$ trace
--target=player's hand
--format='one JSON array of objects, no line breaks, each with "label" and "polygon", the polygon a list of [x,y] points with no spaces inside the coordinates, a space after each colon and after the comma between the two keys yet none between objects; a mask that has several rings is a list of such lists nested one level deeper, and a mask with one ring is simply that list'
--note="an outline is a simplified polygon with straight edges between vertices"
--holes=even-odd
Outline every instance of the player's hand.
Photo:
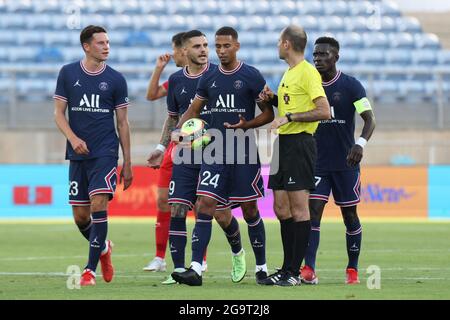
[{"label": "player's hand", "polygon": [[89,150],[87,147],[87,146],[86,142],[79,138],[77,137],[75,137],[68,141],[70,142],[72,147],[76,154],[81,155],[87,155],[89,154]]},{"label": "player's hand", "polygon": [[263,101],[270,102],[273,98],[274,96],[274,92],[269,88],[267,84],[264,87],[263,91],[260,93],[259,98],[263,100]]},{"label": "player's hand", "polygon": [[239,113],[239,122],[235,124],[231,125],[230,123],[226,122],[224,124],[225,127],[229,129],[239,129],[237,128],[243,129],[247,129],[247,122],[245,118],[241,115]]},{"label": "player's hand", "polygon": [[182,136],[180,129],[176,129],[171,132],[171,141],[177,144],[181,142],[184,139],[180,139]]},{"label": "player's hand", "polygon": [[155,67],[162,69],[168,64],[171,58],[171,54],[167,53],[164,54],[159,56],[156,61],[156,65]]},{"label": "player's hand", "polygon": [[128,189],[131,185],[132,184],[133,176],[131,165],[131,164],[126,165],[124,164],[120,173],[120,178],[119,183],[121,184],[123,180],[124,183],[123,191],[124,189],[124,191]]},{"label": "player's hand", "polygon": [[271,129],[277,129],[281,126],[289,122],[286,116],[283,117],[277,117],[272,121],[271,125]]},{"label": "player's hand", "polygon": [[356,144],[351,148],[351,149],[348,155],[347,156],[347,163],[350,167],[354,167],[358,165],[360,162],[363,156],[363,149],[360,145]]},{"label": "player's hand", "polygon": [[154,149],[150,154],[147,160],[148,164],[146,165],[151,168],[156,169],[160,168],[160,166],[162,162],[164,157],[164,153],[160,150]]}]

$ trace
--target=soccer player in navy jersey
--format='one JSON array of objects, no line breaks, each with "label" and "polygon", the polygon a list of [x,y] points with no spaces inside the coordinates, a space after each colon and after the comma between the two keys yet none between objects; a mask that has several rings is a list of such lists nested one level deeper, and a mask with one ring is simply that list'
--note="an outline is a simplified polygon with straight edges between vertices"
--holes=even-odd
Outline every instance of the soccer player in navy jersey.
[{"label": "soccer player in navy jersey", "polygon": [[[243,212],[244,218],[248,225],[248,232],[256,260],[256,276],[257,282],[267,277],[267,269],[265,253],[265,234],[264,225],[259,213],[257,205],[257,199],[263,196],[263,186],[260,174],[260,165],[255,146],[246,145],[244,151],[240,155],[244,157],[243,163],[237,163],[236,129],[248,130],[259,127],[272,121],[274,116],[272,107],[260,99],[259,95],[264,88],[265,80],[257,69],[238,60],[236,54],[240,47],[237,31],[230,27],[222,27],[215,33],[215,42],[216,52],[221,62],[217,69],[208,71],[200,78],[194,100],[179,122],[179,126],[189,119],[199,116],[202,109],[208,104],[211,110],[211,115],[209,127],[222,134],[215,142],[222,140],[221,148],[215,150],[215,158],[212,163],[203,161],[201,166],[200,179],[197,189],[198,200],[196,204],[197,212],[197,220],[193,231],[192,242],[192,259],[191,266],[186,272],[175,272],[171,275],[177,282],[195,286],[202,286],[201,257],[210,240],[211,234],[211,221],[219,203],[223,205],[232,202],[240,204]],[[256,102],[263,112],[255,118],[255,106]],[[231,138],[227,136],[227,129],[232,133]]]},{"label": "soccer player in navy jersey", "polygon": [[[169,189],[169,198],[168,202],[171,206],[171,216],[169,236],[170,250],[176,273],[185,271],[185,250],[187,239],[186,218],[188,211],[193,209],[197,197],[196,192],[201,167],[199,163],[195,163],[195,155],[191,153],[189,148],[175,148],[174,153],[179,152],[182,157],[185,152],[190,158],[190,163],[177,162],[173,164],[173,169]],[[200,30],[192,30],[185,33],[182,38],[182,46],[188,63],[183,69],[176,72],[169,77],[169,89],[167,99],[167,104],[169,116],[168,122],[173,123],[164,134],[170,137],[170,132],[175,128],[180,116],[186,111],[194,98],[200,77],[208,71],[217,69],[217,65],[208,63],[208,42],[205,35]],[[231,214],[230,204],[217,206],[217,211],[214,216],[224,231],[230,244],[233,255],[232,282],[239,282],[244,278],[246,271],[245,259],[243,259],[242,248],[239,225],[236,219]],[[200,118],[207,122],[211,122],[211,111],[205,106],[200,114]],[[170,277],[162,284],[172,284],[177,283]]]},{"label": "soccer player in navy jersey", "polygon": [[[357,205],[360,201],[360,168],[359,164],[363,156],[363,149],[375,129],[375,120],[371,105],[366,96],[365,90],[359,81],[353,77],[337,70],[336,65],[339,59],[339,44],[337,40],[331,37],[321,37],[316,40],[313,55],[313,61],[322,78],[322,83],[331,107],[331,119],[321,121],[315,135],[318,151],[318,157],[315,170],[316,188],[310,195],[311,232],[304,265],[301,270],[302,282],[310,284],[318,284],[318,279],[315,273],[316,254],[319,244],[321,218],[330,194],[332,192],[336,205],[340,206],[341,211],[346,228],[346,242],[349,261],[346,270],[346,284],[359,284],[358,271],[358,260],[361,248],[362,228],[357,213]],[[361,134],[356,143],[354,138],[355,124],[355,110],[365,122]]]},{"label": "soccer player in navy jersey", "polygon": [[[108,283],[113,279],[114,269],[111,261],[112,243],[107,237],[107,207],[115,192],[117,176],[116,172],[119,144],[120,143],[123,155],[123,166],[119,179],[124,181],[124,191],[130,186],[133,178],[132,174],[130,150],[130,133],[127,112],[129,104],[126,81],[122,74],[106,65],[110,47],[107,32],[103,27],[89,25],[80,33],[80,41],[86,57],[82,60],[63,66],[58,77],[55,94],[55,123],[67,139],[66,159],[70,160],[69,173],[69,202],[72,206],[75,222],[83,236],[89,241],[89,258],[80,280],[80,286],[96,285],[95,272],[100,259],[103,279]],[[114,112],[116,116],[118,137],[114,123]],[[68,108],[68,121],[64,114]]]}]

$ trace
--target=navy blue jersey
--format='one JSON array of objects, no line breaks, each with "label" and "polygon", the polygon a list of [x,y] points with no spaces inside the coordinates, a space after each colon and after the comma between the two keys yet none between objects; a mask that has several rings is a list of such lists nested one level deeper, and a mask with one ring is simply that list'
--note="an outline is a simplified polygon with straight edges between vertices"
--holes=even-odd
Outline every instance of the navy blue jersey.
[{"label": "navy blue jersey", "polygon": [[353,77],[338,71],[337,75],[331,81],[322,83],[331,108],[331,119],[321,121],[315,134],[318,152],[318,157],[316,165],[316,172],[320,173],[324,172],[333,171],[354,170],[360,167],[349,167],[346,162],[346,158],[350,150],[355,143],[354,135],[355,127],[355,112],[357,107],[362,103],[366,106],[365,110],[368,110],[367,106],[368,102],[365,90],[359,81]]},{"label": "navy blue jersey", "polygon": [[[195,96],[199,80],[203,74],[204,74],[208,71],[212,71],[217,69],[217,65],[208,63],[202,71],[196,75],[189,74],[187,66],[172,74],[169,78],[167,101],[167,106],[169,115],[174,116],[181,116],[188,108]],[[210,110],[205,105],[199,117],[209,123],[210,119]]]},{"label": "navy blue jersey", "polygon": [[54,99],[65,101],[68,105],[68,112],[69,124],[72,130],[78,137],[86,142],[89,153],[88,155],[79,155],[75,153],[70,143],[67,141],[66,155],[66,159],[73,160],[78,160],[91,159],[106,156],[118,157],[118,153],[119,141],[116,133],[114,121],[114,112],[116,109],[128,107],[129,103],[126,80],[121,74],[105,64],[101,70],[95,73],[89,72],[83,65],[81,61],[63,66],[59,74]]},{"label": "navy blue jersey", "polygon": [[[263,77],[257,69],[242,62],[233,70],[229,71],[224,70],[220,65],[217,69],[206,72],[201,78],[198,85],[196,97],[199,99],[208,101],[208,107],[211,111],[211,121],[208,128],[218,129],[224,134],[223,139],[225,145],[227,144],[225,131],[224,122],[235,124],[239,122],[239,114],[249,121],[255,118],[255,110],[256,102],[261,101],[259,95],[266,83]],[[227,142],[231,144],[235,142]]]}]

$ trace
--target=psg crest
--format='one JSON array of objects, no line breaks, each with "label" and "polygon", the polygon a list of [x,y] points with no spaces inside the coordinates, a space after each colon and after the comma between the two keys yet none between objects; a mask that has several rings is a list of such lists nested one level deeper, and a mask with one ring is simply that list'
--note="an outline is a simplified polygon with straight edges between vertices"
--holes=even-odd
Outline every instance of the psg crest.
[{"label": "psg crest", "polygon": [[108,89],[108,84],[105,82],[101,82],[99,85],[99,89],[103,91],[107,91]]}]

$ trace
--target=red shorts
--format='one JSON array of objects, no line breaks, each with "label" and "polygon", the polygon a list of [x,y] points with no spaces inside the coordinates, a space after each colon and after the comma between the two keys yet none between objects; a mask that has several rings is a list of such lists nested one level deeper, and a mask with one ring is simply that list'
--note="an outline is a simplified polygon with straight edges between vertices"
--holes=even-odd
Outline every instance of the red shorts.
[{"label": "red shorts", "polygon": [[164,157],[159,170],[159,174],[158,187],[161,188],[169,188],[170,180],[171,182],[172,170],[173,166],[172,153],[176,145],[174,142],[170,142],[165,152]]}]

